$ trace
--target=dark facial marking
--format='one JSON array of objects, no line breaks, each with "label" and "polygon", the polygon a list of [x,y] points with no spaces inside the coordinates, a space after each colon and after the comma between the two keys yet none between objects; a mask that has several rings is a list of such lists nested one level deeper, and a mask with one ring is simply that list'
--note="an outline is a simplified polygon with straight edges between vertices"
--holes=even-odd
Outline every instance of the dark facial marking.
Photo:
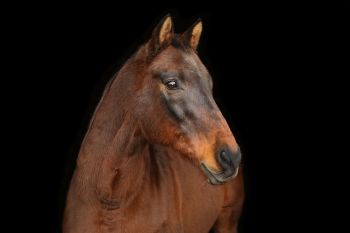
[{"label": "dark facial marking", "polygon": [[165,106],[170,116],[177,122],[182,122],[184,119],[184,114],[180,107],[174,103],[174,100],[171,100],[165,93],[161,93],[161,98],[162,102]]},{"label": "dark facial marking", "polygon": [[205,91],[201,89],[199,91],[202,98],[202,103],[203,101],[204,106],[207,106],[209,111],[210,111],[214,110],[214,106],[213,105],[210,101],[210,99],[205,97],[206,95]]},{"label": "dark facial marking", "polygon": [[187,104],[184,109],[184,113],[187,119],[192,120],[192,121],[197,119],[196,116],[193,111],[190,110],[187,106]]},{"label": "dark facial marking", "polygon": [[203,77],[198,74],[194,72],[191,72],[192,77],[190,77],[193,82],[192,85],[198,87],[197,89],[199,94],[197,98],[199,98],[199,101],[202,105],[202,107],[207,107],[209,111],[210,111],[214,110],[214,106],[212,102],[211,103],[210,98],[212,95],[210,84],[210,77]]}]

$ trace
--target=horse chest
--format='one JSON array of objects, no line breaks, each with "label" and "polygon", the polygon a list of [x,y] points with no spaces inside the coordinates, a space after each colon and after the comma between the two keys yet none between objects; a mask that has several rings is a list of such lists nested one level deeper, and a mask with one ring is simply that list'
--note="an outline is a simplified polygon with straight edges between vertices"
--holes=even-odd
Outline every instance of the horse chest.
[{"label": "horse chest", "polygon": [[[221,188],[207,184],[206,180],[195,170],[195,175],[187,169],[186,174],[177,172],[165,181],[162,180],[159,187],[149,186],[146,185],[141,194],[132,204],[121,208],[119,213],[115,214],[118,221],[115,223],[122,233],[134,232],[153,233],[157,232],[166,233],[179,233],[183,232],[190,233],[207,233],[214,223],[218,216],[222,206],[223,194]],[[188,176],[192,177],[189,180]]]},{"label": "horse chest", "polygon": [[[122,210],[115,215],[115,220],[116,228],[125,233],[132,232],[154,233],[157,232],[166,233],[170,232],[179,233],[183,232],[190,233],[204,233],[208,232],[214,223],[219,213],[219,203],[217,203],[211,199],[211,201],[206,202],[204,197],[200,198],[192,197],[183,198],[181,202],[170,200],[161,199],[154,195],[154,199],[137,203],[137,208],[120,209]],[[163,202],[168,201],[168,204]],[[212,196],[211,198],[216,198]],[[109,217],[110,220],[113,219]]]}]

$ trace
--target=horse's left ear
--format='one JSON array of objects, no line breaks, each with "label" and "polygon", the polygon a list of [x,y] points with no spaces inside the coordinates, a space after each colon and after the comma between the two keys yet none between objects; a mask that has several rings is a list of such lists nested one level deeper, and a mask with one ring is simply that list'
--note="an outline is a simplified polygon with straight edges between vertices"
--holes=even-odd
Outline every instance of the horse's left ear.
[{"label": "horse's left ear", "polygon": [[154,30],[152,34],[152,37],[149,43],[149,48],[152,55],[156,55],[160,49],[162,47],[170,43],[173,37],[174,32],[173,31],[173,23],[170,14],[167,14],[159,23]]},{"label": "horse's left ear", "polygon": [[184,32],[182,36],[183,36],[185,40],[187,40],[190,46],[195,50],[196,50],[199,42],[202,31],[202,23],[201,19],[198,19],[189,29]]}]

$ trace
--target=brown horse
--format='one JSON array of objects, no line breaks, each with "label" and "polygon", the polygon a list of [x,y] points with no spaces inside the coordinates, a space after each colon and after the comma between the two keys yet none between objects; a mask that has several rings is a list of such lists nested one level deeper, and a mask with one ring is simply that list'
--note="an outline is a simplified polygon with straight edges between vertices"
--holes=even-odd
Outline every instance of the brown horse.
[{"label": "brown horse", "polygon": [[212,79],[196,52],[202,29],[202,22],[198,21],[183,34],[174,34],[171,16],[166,16],[154,30],[151,39],[138,50],[126,63],[108,85],[90,123],[89,128],[82,143],[67,199],[63,227],[64,233],[102,233],[109,232],[138,233],[206,233],[212,230],[216,232],[236,232],[243,201],[243,184],[242,169],[239,170],[241,156],[239,148],[229,127],[214,100],[212,94]]}]

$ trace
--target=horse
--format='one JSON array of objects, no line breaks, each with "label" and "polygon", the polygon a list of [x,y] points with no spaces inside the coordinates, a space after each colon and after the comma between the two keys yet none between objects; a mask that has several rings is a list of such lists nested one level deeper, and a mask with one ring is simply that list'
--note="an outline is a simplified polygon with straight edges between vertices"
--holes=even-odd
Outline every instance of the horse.
[{"label": "horse", "polygon": [[109,81],[93,115],[79,151],[66,200],[63,222],[63,233],[179,233],[236,232],[244,200],[243,176],[241,165],[241,152],[233,134],[212,96],[213,80],[198,56],[197,49],[202,31],[202,20],[198,20],[182,34],[174,34],[173,21],[170,15],[166,15],[154,29],[151,36]]}]

